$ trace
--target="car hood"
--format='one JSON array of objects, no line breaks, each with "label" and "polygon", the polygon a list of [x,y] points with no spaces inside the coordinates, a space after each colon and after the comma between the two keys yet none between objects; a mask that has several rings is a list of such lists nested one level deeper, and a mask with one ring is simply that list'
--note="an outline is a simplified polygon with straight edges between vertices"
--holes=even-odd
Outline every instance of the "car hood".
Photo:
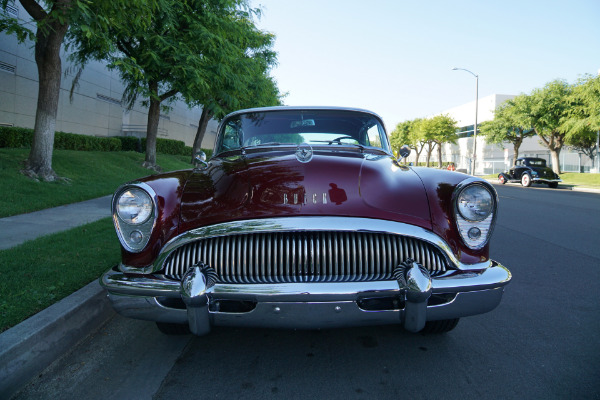
[{"label": "car hood", "polygon": [[349,216],[385,219],[408,223],[431,229],[431,219],[426,192],[418,175],[410,169],[399,165],[394,158],[387,155],[365,154],[357,151],[315,151],[310,162],[301,162],[296,158],[295,151],[270,151],[268,156],[261,152],[213,159],[207,169],[193,174],[188,181],[182,198],[180,232],[207,225],[241,219],[290,216]]}]

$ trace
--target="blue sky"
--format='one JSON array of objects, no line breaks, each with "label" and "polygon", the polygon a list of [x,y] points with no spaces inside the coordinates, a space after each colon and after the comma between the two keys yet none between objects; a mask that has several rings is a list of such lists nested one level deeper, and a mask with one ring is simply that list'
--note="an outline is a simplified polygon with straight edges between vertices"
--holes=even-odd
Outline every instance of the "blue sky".
[{"label": "blue sky", "polygon": [[272,72],[282,92],[290,93],[283,102],[288,105],[324,105],[349,106],[369,109],[381,115],[389,131],[400,121],[429,116],[474,100],[475,96],[475,77],[463,71],[451,71],[454,66],[470,70],[479,75],[479,96],[527,93],[557,78],[573,82],[583,74],[598,74],[600,65],[600,0],[529,1],[525,0],[470,1],[392,0],[252,0],[252,6],[261,6],[263,11],[257,26],[276,35],[275,49],[278,53],[279,64]]}]

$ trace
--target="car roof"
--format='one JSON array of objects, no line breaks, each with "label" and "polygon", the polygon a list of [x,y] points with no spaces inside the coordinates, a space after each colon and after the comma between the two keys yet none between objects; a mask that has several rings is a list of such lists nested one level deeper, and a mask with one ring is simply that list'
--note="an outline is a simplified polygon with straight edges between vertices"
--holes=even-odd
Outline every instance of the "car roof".
[{"label": "car roof", "polygon": [[545,159],[536,157],[521,157],[516,160],[539,160],[546,161]]},{"label": "car roof", "polygon": [[345,111],[349,111],[360,112],[372,115],[377,118],[383,123],[383,119],[376,113],[369,110],[358,108],[347,107],[327,106],[274,106],[272,107],[264,107],[244,109],[235,111],[225,116],[224,119],[233,116],[240,114],[251,113],[265,112],[278,111],[309,111],[322,110]]}]

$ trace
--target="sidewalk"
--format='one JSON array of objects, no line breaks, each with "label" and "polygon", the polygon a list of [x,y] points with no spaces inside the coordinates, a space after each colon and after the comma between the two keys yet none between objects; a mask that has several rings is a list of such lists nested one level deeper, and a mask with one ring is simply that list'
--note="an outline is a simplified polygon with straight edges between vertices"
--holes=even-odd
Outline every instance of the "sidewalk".
[{"label": "sidewalk", "polygon": [[99,198],[90,200],[29,213],[4,218],[0,218],[0,250],[8,249],[38,237],[60,232],[66,230],[110,216],[111,196],[110,195]]},{"label": "sidewalk", "polygon": [[[95,280],[83,288],[10,329],[0,334],[0,398],[7,399],[14,395],[33,378],[80,341],[103,325],[114,313],[100,284]],[[56,233],[111,216],[110,206],[111,196],[105,196],[100,198],[30,213],[0,219],[0,250],[7,249],[44,235]]]}]

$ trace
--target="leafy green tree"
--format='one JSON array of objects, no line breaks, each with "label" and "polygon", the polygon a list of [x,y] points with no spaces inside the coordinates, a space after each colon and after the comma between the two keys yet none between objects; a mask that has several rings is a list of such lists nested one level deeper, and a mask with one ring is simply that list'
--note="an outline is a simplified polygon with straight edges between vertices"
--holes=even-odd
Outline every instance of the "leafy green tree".
[{"label": "leafy green tree", "polygon": [[420,156],[426,147],[427,143],[427,123],[425,119],[415,119],[413,126],[410,133],[410,142],[414,146],[416,158],[415,165],[418,166]]},{"label": "leafy green tree", "polygon": [[397,124],[395,128],[390,135],[390,142],[393,153],[398,156],[401,148],[406,145],[413,150],[415,150],[415,146],[412,141],[413,139],[411,133],[414,128],[415,122],[417,120],[411,120],[409,121],[405,121]]},{"label": "leafy green tree", "polygon": [[508,100],[503,103],[495,110],[494,119],[483,123],[480,128],[481,133],[485,136],[487,143],[492,143],[502,145],[506,142],[512,143],[514,152],[513,163],[513,167],[519,155],[519,150],[525,138],[531,137],[535,136],[535,132],[532,128],[532,124],[530,115],[531,101],[527,95],[523,94]]},{"label": "leafy green tree", "polygon": [[[282,97],[276,84],[272,77],[266,72],[257,76],[245,89],[249,97],[236,99],[228,108],[225,101],[220,102],[213,98],[203,108],[193,146],[193,152],[194,154],[201,149],[201,144],[205,135],[208,122],[213,118],[220,120],[228,113],[237,109],[257,107],[275,106],[282,105],[281,101]],[[226,96],[233,100],[234,96]]]},{"label": "leafy green tree", "polygon": [[426,152],[426,166],[429,167],[430,163],[431,156],[437,144],[435,139],[436,131],[435,123],[433,118],[427,118],[420,121],[418,128],[420,138],[423,143],[423,147]]},{"label": "leafy green tree", "polygon": [[[161,107],[165,108],[165,103],[181,98],[189,102],[211,86],[232,78],[232,63],[239,55],[239,47],[231,37],[240,32],[240,21],[245,21],[252,10],[248,9],[246,0],[162,0],[161,7],[153,9],[140,8],[126,12],[135,16],[125,30],[116,30],[97,25],[89,28],[98,34],[90,39],[83,27],[72,35],[73,40],[80,48],[74,57],[81,65],[89,58],[108,61],[108,66],[118,71],[126,86],[124,96],[131,108],[139,96],[147,100],[143,103],[149,107],[148,116],[145,167],[160,170],[156,163],[156,143]],[[124,12],[120,10],[101,8],[99,14],[109,19],[118,16],[110,12]]]},{"label": "leafy green tree", "polygon": [[571,98],[572,88],[565,80],[556,80],[547,84],[541,89],[535,89],[528,98],[532,101],[529,115],[531,118],[531,125],[537,135],[540,139],[542,144],[550,150],[552,162],[552,167],[555,173],[560,173],[560,163],[559,158],[560,152],[565,144],[565,139],[567,135],[567,130],[563,124],[568,120],[571,103]]},{"label": "leafy green tree", "polygon": [[442,168],[442,144],[446,142],[456,143],[456,121],[447,115],[439,115],[422,120],[419,125],[420,136],[426,151],[426,166],[429,167],[431,158],[433,151],[437,149],[439,160],[439,167]]},{"label": "leafy green tree", "polygon": [[237,30],[225,38],[234,44],[237,51],[237,55],[221,62],[230,66],[229,79],[221,79],[222,75],[217,68],[209,68],[207,73],[212,74],[211,85],[207,87],[200,87],[196,92],[192,92],[193,98],[188,102],[201,104],[203,109],[198,125],[193,147],[194,154],[199,150],[206,131],[207,124],[211,118],[221,119],[228,113],[237,109],[246,108],[280,105],[282,97],[273,78],[269,75],[269,71],[276,62],[276,55],[272,49],[274,38],[272,34],[261,31],[254,26],[249,14],[237,16]]},{"label": "leafy green tree", "polygon": [[[62,71],[61,48],[67,34],[73,26],[78,25],[84,30],[92,20],[100,26],[112,25],[113,29],[118,30],[129,22],[129,15],[123,9],[143,2],[147,9],[154,8],[154,2],[138,0],[129,1],[117,0],[100,0],[95,3],[122,11],[109,20],[91,11],[90,2],[82,0],[20,0],[21,4],[33,20],[35,29],[31,29],[29,24],[25,24],[6,13],[0,14],[0,32],[15,34],[20,43],[30,40],[35,41],[34,50],[39,79],[37,104],[32,147],[22,173],[32,178],[52,181],[58,178],[52,167],[52,157]],[[0,0],[0,5],[5,11],[9,0]],[[92,33],[88,31],[87,36],[93,37]]]},{"label": "leafy green tree", "polygon": [[432,118],[432,123],[433,134],[432,141],[437,145],[438,157],[438,167],[442,169],[442,145],[445,143],[449,143],[456,144],[457,138],[456,131],[457,127],[456,124],[457,122],[447,114],[441,114],[443,115],[438,115]]},{"label": "leafy green tree", "polygon": [[593,166],[596,162],[596,149],[598,137],[598,133],[600,130],[600,76],[594,77],[590,75],[586,75],[579,80],[574,86],[571,96],[571,107],[563,125],[563,129],[567,135],[566,140],[567,144],[572,148],[588,156],[592,160]]}]

